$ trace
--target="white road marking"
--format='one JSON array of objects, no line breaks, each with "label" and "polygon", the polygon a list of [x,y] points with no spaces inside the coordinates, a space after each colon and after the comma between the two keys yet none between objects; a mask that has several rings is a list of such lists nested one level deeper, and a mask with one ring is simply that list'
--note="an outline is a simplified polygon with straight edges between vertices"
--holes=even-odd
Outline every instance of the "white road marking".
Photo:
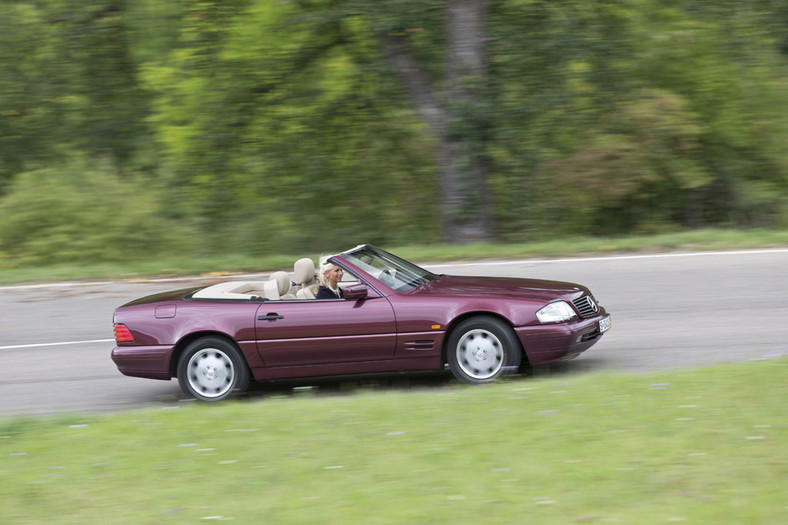
[{"label": "white road marking", "polygon": [[433,264],[427,266],[430,268],[437,268],[444,267],[448,268],[460,266],[495,266],[525,264],[541,264],[556,263],[579,262],[607,261],[649,259],[716,256],[754,255],[761,254],[777,254],[788,253],[788,249],[763,249],[761,250],[719,251],[701,252],[689,252],[656,254],[601,256],[578,258],[538,259],[507,260],[505,261],[474,261],[472,262],[464,261],[457,263]]},{"label": "white road marking", "polygon": [[66,281],[50,283],[43,283],[0,286],[0,291],[5,290],[27,290],[53,288],[82,287],[100,286],[109,285],[120,283],[127,284],[146,284],[186,282],[209,281],[217,281],[226,278],[227,280],[238,279],[251,279],[257,277],[264,277],[270,275],[269,273],[252,273],[248,274],[232,274],[212,276],[191,276],[164,278],[137,279],[100,281]]},{"label": "white road marking", "polygon": [[7,350],[31,348],[46,347],[66,345],[91,344],[115,342],[115,339],[101,339],[99,340],[71,341],[65,342],[44,343],[28,344],[22,345],[0,346],[0,350]]},{"label": "white road marking", "polygon": [[[540,259],[529,259],[498,261],[479,261],[424,265],[430,268],[449,268],[461,266],[477,266],[481,265],[492,266],[527,264],[543,264],[558,263],[650,259],[667,258],[726,256],[788,253],[788,249],[760,249],[756,250],[717,251],[703,252],[690,252],[655,254],[605,256],[578,258]],[[72,282],[48,283],[0,287],[0,290],[19,290],[45,288],[49,287],[53,288],[69,286],[95,286],[112,284],[118,281],[102,281],[100,282]],[[107,343],[115,342],[114,338],[97,340],[77,341],[0,346],[0,350],[8,350],[82,344]],[[171,278],[153,279],[141,282],[150,283],[162,283],[194,279],[192,280],[207,279],[206,278]],[[241,276],[232,275],[236,278]]]},{"label": "white road marking", "polygon": [[[524,264],[541,264],[575,262],[627,260],[666,258],[697,257],[743,255],[772,254],[788,253],[788,249],[769,249],[738,250],[730,251],[688,252],[655,254],[627,255],[601,256],[578,258],[569,257],[553,259],[528,259],[493,261],[461,261],[452,263],[432,264],[424,264],[425,267],[434,268],[483,265],[494,266]],[[100,286],[121,283],[137,283],[141,284],[202,281],[209,280],[220,280],[223,276],[195,276],[191,277],[183,277],[97,281],[76,281],[0,286],[0,291],[7,290],[28,290],[46,288],[79,287]],[[268,273],[251,273],[249,274],[229,274],[225,276],[228,280],[250,278],[269,275]]]}]

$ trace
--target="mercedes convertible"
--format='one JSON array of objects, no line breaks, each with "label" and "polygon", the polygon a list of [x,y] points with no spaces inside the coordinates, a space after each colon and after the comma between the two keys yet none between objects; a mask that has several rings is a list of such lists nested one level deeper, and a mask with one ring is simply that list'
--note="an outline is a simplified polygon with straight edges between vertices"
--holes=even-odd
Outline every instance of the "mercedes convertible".
[{"label": "mercedes convertible", "polygon": [[277,271],[264,280],[231,281],[161,293],[129,302],[115,310],[113,320],[116,345],[111,355],[120,372],[128,376],[167,380],[177,378],[185,394],[204,401],[217,401],[247,389],[252,381],[264,382],[358,375],[396,374],[447,369],[462,383],[485,383],[525,368],[575,358],[596,343],[611,326],[611,317],[585,286],[572,283],[521,278],[463,277],[436,274],[371,245],[361,245],[327,259],[343,270],[342,298],[316,299],[317,279],[314,262],[309,257],[296,261],[292,272]]}]

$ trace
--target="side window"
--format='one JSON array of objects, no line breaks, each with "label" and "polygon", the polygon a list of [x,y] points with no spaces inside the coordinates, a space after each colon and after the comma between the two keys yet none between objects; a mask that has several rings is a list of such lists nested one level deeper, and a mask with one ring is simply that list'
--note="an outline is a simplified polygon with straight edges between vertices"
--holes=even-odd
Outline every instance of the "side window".
[{"label": "side window", "polygon": [[351,273],[349,271],[345,270],[342,278],[339,284],[340,287],[343,288],[347,286],[351,286],[357,284],[359,281],[357,277]]}]

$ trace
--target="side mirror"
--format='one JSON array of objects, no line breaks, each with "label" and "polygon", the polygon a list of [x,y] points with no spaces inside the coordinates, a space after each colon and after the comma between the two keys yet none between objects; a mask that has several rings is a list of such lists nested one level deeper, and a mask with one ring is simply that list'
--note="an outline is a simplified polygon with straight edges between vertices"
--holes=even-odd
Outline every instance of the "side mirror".
[{"label": "side mirror", "polygon": [[346,300],[361,300],[367,298],[368,293],[368,289],[366,285],[361,283],[350,286],[343,288],[343,295]]}]

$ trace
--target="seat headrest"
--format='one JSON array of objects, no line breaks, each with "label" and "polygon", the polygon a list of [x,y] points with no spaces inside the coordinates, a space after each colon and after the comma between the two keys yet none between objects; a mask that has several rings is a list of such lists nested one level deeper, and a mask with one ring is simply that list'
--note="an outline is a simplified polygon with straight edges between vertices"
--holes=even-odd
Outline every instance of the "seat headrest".
[{"label": "seat headrest", "polygon": [[315,277],[315,263],[309,258],[302,258],[295,262],[294,267],[294,280],[297,285],[305,285],[311,283]]},{"label": "seat headrest", "polygon": [[292,286],[287,272],[282,271],[278,271],[271,274],[268,281],[276,281],[277,283],[278,291],[280,295],[284,295],[289,291]]}]

